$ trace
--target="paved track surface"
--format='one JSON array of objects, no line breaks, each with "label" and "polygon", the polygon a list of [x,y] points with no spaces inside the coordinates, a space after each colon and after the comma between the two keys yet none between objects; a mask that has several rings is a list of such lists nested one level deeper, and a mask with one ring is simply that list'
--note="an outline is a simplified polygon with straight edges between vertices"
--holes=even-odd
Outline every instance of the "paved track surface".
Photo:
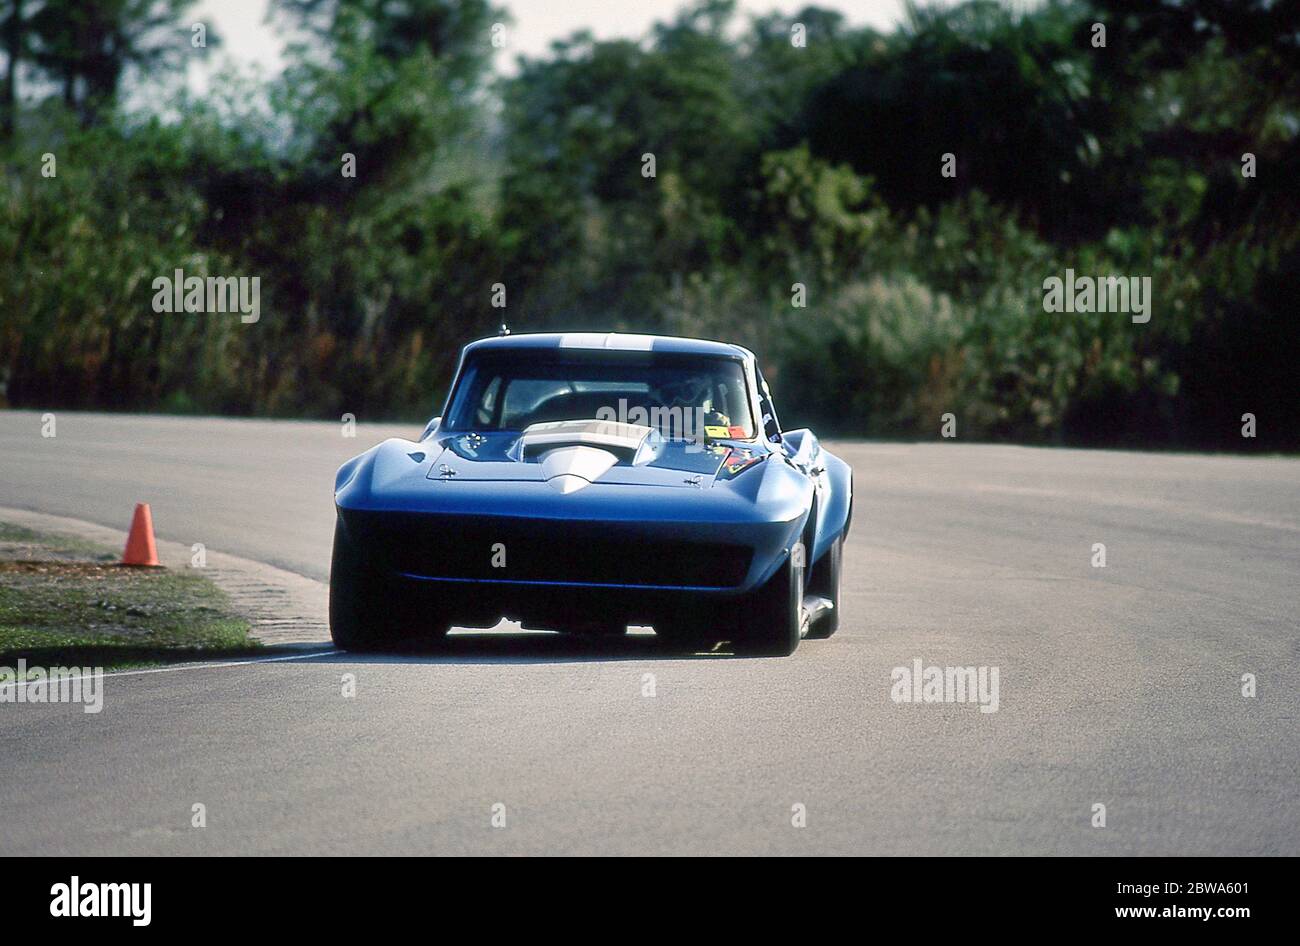
[{"label": "paved track surface", "polygon": [[[646,635],[596,646],[549,635],[457,634],[451,653],[363,659],[333,652],[291,661],[110,677],[100,715],[70,705],[0,705],[0,853],[461,853],[1300,854],[1300,461],[944,445],[835,444],[856,470],[856,524],[845,554],[845,624],[831,641],[806,641],[792,658],[666,657]],[[418,428],[360,425],[351,440],[334,424],[58,414],[57,438],[42,439],[38,413],[0,413],[0,503],[126,528],[134,501],[150,501],[159,536],[261,560],[322,580],[328,577],[332,473],[340,461],[386,436],[418,434]],[[891,670],[919,658],[927,665],[998,667],[1000,708],[891,702]],[[1257,674],[1258,696],[1242,698],[1242,674]],[[207,828],[190,827],[193,804],[207,806]],[[1107,567],[1090,566],[1096,542],[1106,544]],[[1106,805],[1106,828],[1090,826],[1095,803]],[[793,805],[806,806],[806,828],[792,827]],[[356,697],[342,697],[343,675],[355,674]],[[505,828],[491,825],[495,804],[505,805]]]}]

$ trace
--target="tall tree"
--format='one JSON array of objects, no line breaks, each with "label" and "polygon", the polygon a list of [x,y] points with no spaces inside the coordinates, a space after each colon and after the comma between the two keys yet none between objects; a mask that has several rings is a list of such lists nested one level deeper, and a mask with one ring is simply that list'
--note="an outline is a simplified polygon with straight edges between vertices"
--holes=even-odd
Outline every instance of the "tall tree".
[{"label": "tall tree", "polygon": [[449,80],[472,85],[482,80],[491,58],[491,28],[494,22],[506,19],[505,13],[484,0],[339,0],[273,0],[272,13],[318,41],[325,40],[325,50],[337,57],[363,41],[369,45],[380,59],[399,62],[424,50],[441,64]]},{"label": "tall tree", "polygon": [[31,8],[22,0],[0,0],[0,52],[4,52],[5,60],[3,79],[0,79],[0,138],[7,140],[12,137],[16,121],[18,94],[17,86],[19,65],[27,56]]},{"label": "tall tree", "polygon": [[[161,67],[179,67],[183,56],[192,49],[190,29],[181,19],[195,0],[44,0],[43,6],[31,17],[32,53],[35,63],[59,84],[65,104],[75,110],[83,125],[90,125],[114,100],[124,73],[129,65],[149,70]],[[209,47],[219,42],[215,32],[208,29],[205,41]]]}]

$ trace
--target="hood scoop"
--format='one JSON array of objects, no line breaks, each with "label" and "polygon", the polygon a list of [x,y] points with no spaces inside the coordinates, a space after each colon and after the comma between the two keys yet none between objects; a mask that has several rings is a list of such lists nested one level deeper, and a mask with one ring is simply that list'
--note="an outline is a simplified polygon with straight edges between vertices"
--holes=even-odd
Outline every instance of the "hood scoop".
[{"label": "hood scoop", "polygon": [[619,461],[616,455],[604,449],[584,446],[570,446],[552,449],[541,456],[540,464],[544,480],[553,488],[564,494],[572,493],[590,485]]},{"label": "hood scoop", "polygon": [[538,455],[543,478],[549,485],[564,494],[576,492],[596,481],[621,460],[633,463],[653,431],[650,427],[611,421],[583,420],[534,424],[525,429],[518,444],[522,460]]},{"label": "hood scoop", "polygon": [[579,446],[598,448],[611,452],[618,458],[633,461],[654,430],[648,426],[600,420],[579,420],[541,423],[531,425],[524,430],[518,442],[519,457],[525,460],[558,447]]}]

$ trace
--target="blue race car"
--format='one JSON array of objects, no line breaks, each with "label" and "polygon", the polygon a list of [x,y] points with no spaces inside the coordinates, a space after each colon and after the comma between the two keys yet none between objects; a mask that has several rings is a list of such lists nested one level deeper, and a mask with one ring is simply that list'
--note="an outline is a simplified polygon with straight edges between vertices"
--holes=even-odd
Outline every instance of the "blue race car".
[{"label": "blue race car", "polygon": [[464,348],[443,415],[431,420],[417,442],[391,438],[342,465],[334,488],[337,515],[330,588],[330,624],[335,644],[350,651],[380,648],[415,639],[437,641],[453,626],[491,627],[504,617],[535,627],[581,634],[624,634],[628,625],[648,625],[674,646],[696,648],[724,640],[743,652],[786,655],[805,637],[828,637],[839,622],[841,558],[852,511],[852,471],[807,429],[783,431],[754,355],[740,346],[712,341],[641,335],[580,333],[509,335],[477,341]]}]

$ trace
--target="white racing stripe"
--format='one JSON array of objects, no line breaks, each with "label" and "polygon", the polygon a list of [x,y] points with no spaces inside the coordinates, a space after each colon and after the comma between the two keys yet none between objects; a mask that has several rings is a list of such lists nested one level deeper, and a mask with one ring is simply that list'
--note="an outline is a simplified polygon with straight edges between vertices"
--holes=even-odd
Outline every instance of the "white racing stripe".
[{"label": "white racing stripe", "polygon": [[[329,651],[273,657],[257,658],[246,660],[209,663],[195,663],[176,666],[104,673],[103,678],[164,673],[191,670],[216,669],[265,663],[291,661],[346,653],[342,650],[334,649]],[[47,685],[49,681],[15,681],[17,682],[0,684],[0,690],[12,687],[25,687],[31,682],[39,682]],[[83,675],[79,677],[60,678],[70,682],[87,679],[90,675]]]},{"label": "white racing stripe", "polygon": [[613,333],[567,333],[562,335],[559,344],[559,348],[573,348],[648,351],[653,349],[655,336],[648,335]]}]

